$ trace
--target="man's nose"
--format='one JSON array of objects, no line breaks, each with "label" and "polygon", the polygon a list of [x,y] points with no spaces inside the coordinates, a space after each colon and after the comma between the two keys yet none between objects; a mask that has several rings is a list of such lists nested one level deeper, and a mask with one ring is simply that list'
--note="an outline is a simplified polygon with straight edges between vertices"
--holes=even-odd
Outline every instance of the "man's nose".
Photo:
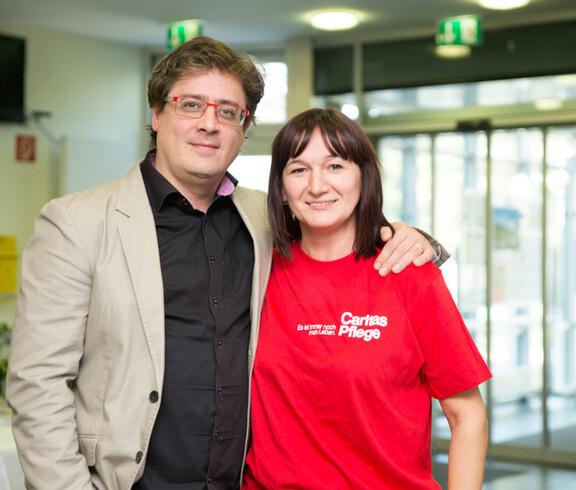
[{"label": "man's nose", "polygon": [[220,124],[217,117],[217,107],[210,105],[206,107],[206,108],[203,114],[199,119],[200,130],[201,129],[208,131],[212,131],[218,128]]}]

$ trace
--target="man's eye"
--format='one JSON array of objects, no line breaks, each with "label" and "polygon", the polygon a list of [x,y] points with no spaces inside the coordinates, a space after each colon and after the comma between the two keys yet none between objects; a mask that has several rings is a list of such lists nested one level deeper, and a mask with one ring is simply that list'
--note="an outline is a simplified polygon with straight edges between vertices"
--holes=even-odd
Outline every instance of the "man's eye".
[{"label": "man's eye", "polygon": [[338,170],[344,167],[340,164],[331,164],[330,167],[331,170]]},{"label": "man's eye", "polygon": [[228,119],[235,120],[238,118],[239,109],[236,108],[232,106],[219,106],[218,109],[219,115],[224,118]]},{"label": "man's eye", "polygon": [[292,174],[301,174],[305,172],[305,169],[303,168],[294,168],[290,170],[291,175]]},{"label": "man's eye", "polygon": [[183,100],[181,104],[182,108],[188,111],[196,111],[201,109],[201,105],[198,101],[188,99],[184,100]]}]

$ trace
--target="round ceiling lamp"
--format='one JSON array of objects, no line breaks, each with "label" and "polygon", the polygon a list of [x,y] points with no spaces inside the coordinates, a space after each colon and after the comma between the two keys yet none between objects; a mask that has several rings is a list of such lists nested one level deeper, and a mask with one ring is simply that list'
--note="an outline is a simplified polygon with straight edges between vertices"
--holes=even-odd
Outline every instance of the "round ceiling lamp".
[{"label": "round ceiling lamp", "polygon": [[471,53],[471,47],[467,45],[439,45],[435,47],[435,52],[438,57],[445,58],[460,58],[469,56]]},{"label": "round ceiling lamp", "polygon": [[359,22],[359,17],[358,13],[351,11],[323,11],[310,14],[310,22],[312,26],[318,29],[331,31],[351,29],[357,26]]},{"label": "round ceiling lamp", "polygon": [[508,10],[523,7],[530,3],[530,0],[478,0],[478,4],[483,7],[490,9],[501,10]]}]

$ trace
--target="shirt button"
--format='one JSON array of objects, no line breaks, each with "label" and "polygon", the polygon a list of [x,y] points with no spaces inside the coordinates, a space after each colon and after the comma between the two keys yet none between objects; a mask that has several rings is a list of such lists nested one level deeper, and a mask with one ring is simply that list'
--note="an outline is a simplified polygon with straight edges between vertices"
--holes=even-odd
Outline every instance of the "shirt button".
[{"label": "shirt button", "polygon": [[218,341],[218,349],[221,349],[222,347],[222,341],[220,338]]},{"label": "shirt button", "polygon": [[136,463],[140,463],[142,461],[143,457],[143,453],[142,451],[138,451],[135,458]]},{"label": "shirt button", "polygon": [[222,395],[223,387],[222,385],[219,385],[218,390],[218,394],[221,395]]},{"label": "shirt button", "polygon": [[218,307],[218,299],[217,297],[213,297],[213,303],[215,307]]},{"label": "shirt button", "polygon": [[149,399],[151,403],[156,403],[159,399],[159,393],[155,390],[151,392],[149,396]]}]

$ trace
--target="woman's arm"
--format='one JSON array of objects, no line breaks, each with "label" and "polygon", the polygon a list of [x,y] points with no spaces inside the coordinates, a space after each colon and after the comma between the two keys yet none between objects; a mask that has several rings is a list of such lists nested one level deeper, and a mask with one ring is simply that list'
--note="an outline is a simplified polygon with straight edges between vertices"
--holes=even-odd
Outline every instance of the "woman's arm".
[{"label": "woman's arm", "polygon": [[479,389],[476,387],[439,401],[450,426],[452,435],[449,451],[448,478],[448,490],[480,490],[482,486],[488,439],[488,427],[484,404]]}]

